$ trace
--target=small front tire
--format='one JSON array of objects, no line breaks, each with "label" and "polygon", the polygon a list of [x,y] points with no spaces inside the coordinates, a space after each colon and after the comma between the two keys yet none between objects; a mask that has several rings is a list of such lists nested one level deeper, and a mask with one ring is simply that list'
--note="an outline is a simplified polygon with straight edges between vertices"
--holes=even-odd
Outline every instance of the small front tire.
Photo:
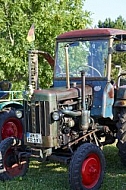
[{"label": "small front tire", "polygon": [[16,142],[15,138],[11,137],[4,139],[0,144],[0,180],[4,181],[6,180],[10,180],[14,178],[15,177],[24,176],[26,173],[29,165],[29,161],[28,158],[20,158],[19,160],[18,153],[21,153],[23,151],[21,146],[19,146],[14,142]]},{"label": "small front tire", "polygon": [[100,187],[103,181],[105,170],[105,159],[103,154],[100,148],[94,144],[86,143],[82,145],[81,145],[74,154],[70,163],[69,172],[69,177],[70,185],[72,190],[98,190]]}]

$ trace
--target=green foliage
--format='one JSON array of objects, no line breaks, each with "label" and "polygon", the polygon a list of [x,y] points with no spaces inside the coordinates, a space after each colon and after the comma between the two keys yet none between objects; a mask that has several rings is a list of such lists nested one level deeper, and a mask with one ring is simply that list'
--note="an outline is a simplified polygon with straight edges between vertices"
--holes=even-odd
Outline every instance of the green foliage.
[{"label": "green foliage", "polygon": [[[34,43],[35,49],[47,51],[54,56],[55,46],[55,39],[57,35],[66,31],[76,29],[86,28],[91,22],[90,16],[90,12],[83,10],[84,0],[42,0],[44,1],[38,0],[0,0],[0,40],[1,44],[0,49],[0,80],[7,79],[13,83],[13,88],[18,90],[24,88],[27,82],[28,78],[28,66],[27,51],[31,48],[31,44],[28,43],[26,39],[30,27],[34,22],[35,26],[35,37],[36,39]],[[40,82],[42,87],[47,87],[51,84],[52,80],[52,72],[50,66],[41,58],[39,65],[39,70]]]},{"label": "green foliage", "polygon": [[125,21],[123,17],[122,19],[122,16],[118,16],[120,17],[116,17],[118,18],[114,20],[116,21],[112,21],[111,18],[106,18],[104,22],[103,23],[100,19],[98,22],[98,27],[101,28],[113,28],[122,29],[126,29],[126,19]]},{"label": "green foliage", "polygon": [[[98,25],[99,28],[113,28],[122,29],[126,30],[126,21],[123,17],[122,19],[122,16],[120,16],[114,21],[113,22],[110,18],[106,18],[104,22],[103,22],[99,20]],[[118,71],[115,66],[118,65],[120,65],[122,68],[122,70],[126,70],[126,65],[125,67],[126,59],[126,53],[116,54],[118,53],[113,53],[112,62],[112,78],[116,80],[118,75]]]}]

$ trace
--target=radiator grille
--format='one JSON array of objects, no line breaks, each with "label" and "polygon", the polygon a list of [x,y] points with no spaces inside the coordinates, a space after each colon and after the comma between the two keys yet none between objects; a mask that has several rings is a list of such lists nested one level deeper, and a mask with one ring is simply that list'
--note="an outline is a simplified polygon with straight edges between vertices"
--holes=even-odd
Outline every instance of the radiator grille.
[{"label": "radiator grille", "polygon": [[39,133],[43,135],[41,136],[48,136],[50,134],[49,125],[50,118],[49,117],[50,113],[49,115],[49,102],[47,101],[38,101],[34,103],[31,103],[27,101],[25,101],[24,104],[24,112],[25,128],[25,132],[35,133]]}]

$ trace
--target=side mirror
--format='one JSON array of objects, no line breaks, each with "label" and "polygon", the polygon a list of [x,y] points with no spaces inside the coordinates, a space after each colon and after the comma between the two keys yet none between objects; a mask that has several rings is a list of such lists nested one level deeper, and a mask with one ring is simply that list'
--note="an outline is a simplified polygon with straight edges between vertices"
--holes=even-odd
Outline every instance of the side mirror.
[{"label": "side mirror", "polygon": [[117,44],[115,48],[116,51],[119,52],[126,52],[126,44],[120,43],[121,44]]}]

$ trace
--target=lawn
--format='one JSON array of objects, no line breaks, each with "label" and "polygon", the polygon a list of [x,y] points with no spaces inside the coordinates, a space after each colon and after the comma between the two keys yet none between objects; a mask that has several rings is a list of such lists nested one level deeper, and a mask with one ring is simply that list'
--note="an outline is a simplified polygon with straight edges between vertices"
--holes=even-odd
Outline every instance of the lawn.
[{"label": "lawn", "polygon": [[[50,190],[69,190],[68,173],[68,167],[65,165],[58,163],[50,162],[42,163],[34,161],[31,161],[27,175],[22,178],[17,178],[13,180],[4,182],[0,182],[0,190]],[[104,181],[100,190],[126,190],[126,168],[123,167],[120,162],[117,149],[114,144],[110,146],[108,146],[104,147],[104,152],[106,159],[106,172],[105,176]]]}]

